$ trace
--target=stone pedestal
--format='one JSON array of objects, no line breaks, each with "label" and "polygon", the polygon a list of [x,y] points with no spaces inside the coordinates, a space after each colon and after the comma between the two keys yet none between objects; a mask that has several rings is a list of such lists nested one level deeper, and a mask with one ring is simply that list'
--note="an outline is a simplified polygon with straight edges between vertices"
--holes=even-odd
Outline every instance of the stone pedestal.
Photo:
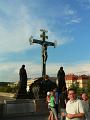
[{"label": "stone pedestal", "polygon": [[19,99],[15,100],[5,100],[4,103],[3,107],[3,111],[0,111],[4,113],[3,114],[4,118],[6,116],[21,116],[25,115],[36,114],[41,113],[39,114],[48,113],[48,108],[46,102],[46,101],[41,99],[41,100],[27,99]]}]

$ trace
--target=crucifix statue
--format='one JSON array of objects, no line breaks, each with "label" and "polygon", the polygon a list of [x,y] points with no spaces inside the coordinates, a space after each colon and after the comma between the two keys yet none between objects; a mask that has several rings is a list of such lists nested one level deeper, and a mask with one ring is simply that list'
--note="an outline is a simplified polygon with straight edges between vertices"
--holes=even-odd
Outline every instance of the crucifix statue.
[{"label": "crucifix statue", "polygon": [[46,33],[47,31],[43,29],[39,30],[43,33],[39,36],[43,39],[41,40],[33,39],[32,35],[29,40],[31,46],[32,43],[36,43],[41,45],[42,47],[42,77],[45,77],[46,73],[46,63],[48,55],[47,54],[47,47],[50,46],[54,46],[54,48],[56,44],[52,42],[44,41],[49,38],[48,37],[47,35],[46,37]]}]

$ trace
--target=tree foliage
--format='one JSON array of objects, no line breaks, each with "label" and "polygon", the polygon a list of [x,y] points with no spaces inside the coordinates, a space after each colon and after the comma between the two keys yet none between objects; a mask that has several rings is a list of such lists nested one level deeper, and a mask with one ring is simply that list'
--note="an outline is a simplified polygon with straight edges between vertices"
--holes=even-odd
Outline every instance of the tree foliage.
[{"label": "tree foliage", "polygon": [[0,86],[0,92],[4,92],[11,93],[16,93],[18,89],[18,86],[12,86],[14,87],[8,86]]}]

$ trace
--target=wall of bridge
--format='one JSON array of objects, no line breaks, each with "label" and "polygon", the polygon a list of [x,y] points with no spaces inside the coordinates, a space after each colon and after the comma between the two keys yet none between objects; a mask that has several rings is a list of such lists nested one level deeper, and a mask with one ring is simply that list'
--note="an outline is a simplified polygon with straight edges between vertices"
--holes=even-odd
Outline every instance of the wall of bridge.
[{"label": "wall of bridge", "polygon": [[43,99],[39,100],[25,99],[20,99],[16,100],[5,100],[4,103],[0,103],[0,117],[13,116],[17,116],[28,115],[41,113],[40,114],[48,113],[48,108],[45,100],[41,100]]}]

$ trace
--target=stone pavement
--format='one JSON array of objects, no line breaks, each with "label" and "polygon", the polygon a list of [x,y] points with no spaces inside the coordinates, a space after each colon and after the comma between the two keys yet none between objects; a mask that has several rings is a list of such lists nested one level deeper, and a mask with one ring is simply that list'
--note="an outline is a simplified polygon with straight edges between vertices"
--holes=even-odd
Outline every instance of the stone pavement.
[{"label": "stone pavement", "polygon": [[48,120],[48,115],[46,114],[42,115],[34,115],[22,116],[16,116],[10,117],[10,116],[6,118],[0,119],[1,120]]},{"label": "stone pavement", "polygon": [[[32,115],[28,115],[18,116],[8,116],[7,118],[3,118],[1,119],[0,117],[0,120],[48,120],[48,114],[30,114]],[[59,120],[60,120],[60,116],[59,115]],[[90,118],[90,113],[89,116]]]}]

